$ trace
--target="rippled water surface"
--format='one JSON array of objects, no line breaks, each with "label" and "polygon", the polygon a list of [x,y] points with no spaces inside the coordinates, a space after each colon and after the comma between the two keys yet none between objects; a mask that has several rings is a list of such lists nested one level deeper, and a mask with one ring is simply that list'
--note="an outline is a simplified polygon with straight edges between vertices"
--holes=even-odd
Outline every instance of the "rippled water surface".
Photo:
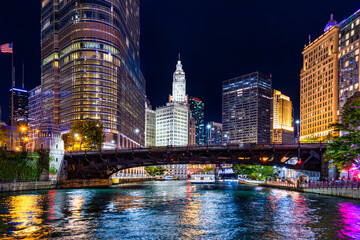
[{"label": "rippled water surface", "polygon": [[227,182],[211,185],[192,185],[184,181],[174,181],[170,182],[150,182],[125,186],[115,189],[84,189],[40,191],[5,194],[0,194],[0,239],[24,238],[69,239],[224,239],[360,239],[360,201],[280,190],[240,185],[236,182]]}]

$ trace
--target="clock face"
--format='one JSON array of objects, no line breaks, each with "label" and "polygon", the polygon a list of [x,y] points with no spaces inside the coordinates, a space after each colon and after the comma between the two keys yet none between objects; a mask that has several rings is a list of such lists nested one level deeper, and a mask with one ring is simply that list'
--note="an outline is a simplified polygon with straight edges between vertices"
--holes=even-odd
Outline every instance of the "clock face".
[{"label": "clock face", "polygon": [[184,89],[184,85],[182,84],[180,84],[176,87],[180,90],[183,90]]}]

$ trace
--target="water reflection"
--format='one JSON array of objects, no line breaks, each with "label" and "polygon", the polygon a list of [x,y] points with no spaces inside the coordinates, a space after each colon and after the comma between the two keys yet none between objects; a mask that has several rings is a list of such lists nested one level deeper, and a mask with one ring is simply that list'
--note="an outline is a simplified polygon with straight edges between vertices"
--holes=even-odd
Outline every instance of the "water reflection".
[{"label": "water reflection", "polygon": [[17,195],[9,196],[5,201],[1,201],[0,207],[2,207],[0,216],[4,221],[6,225],[1,227],[1,230],[6,230],[6,232],[2,233],[1,238],[6,239],[22,238],[33,239],[49,236],[52,231],[50,226],[45,223],[44,210],[42,206],[42,202],[47,201],[46,196],[42,195],[34,194],[27,194],[23,195]]},{"label": "water reflection", "polygon": [[338,224],[341,228],[338,232],[338,237],[341,239],[360,239],[360,206],[352,203],[340,203],[339,206],[339,213],[341,217],[340,223]]},{"label": "water reflection", "polygon": [[238,185],[235,181],[211,185],[192,185],[186,182],[178,181],[174,182],[155,182],[133,185],[118,189],[58,190],[11,194],[0,194],[0,239],[35,239],[39,238],[62,239],[218,239],[224,240],[229,239],[360,239],[360,204],[356,201],[338,198],[280,190]]}]

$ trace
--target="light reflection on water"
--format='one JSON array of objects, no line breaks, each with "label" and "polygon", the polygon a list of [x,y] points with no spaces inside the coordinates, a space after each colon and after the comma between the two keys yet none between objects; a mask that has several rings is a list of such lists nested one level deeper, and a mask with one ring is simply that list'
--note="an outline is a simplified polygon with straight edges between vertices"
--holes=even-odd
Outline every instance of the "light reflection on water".
[{"label": "light reflection on water", "polygon": [[35,239],[40,238],[65,239],[209,239],[360,239],[360,205],[359,201],[296,192],[239,185],[235,182],[227,182],[211,185],[192,185],[186,182],[175,181],[171,182],[151,182],[127,186],[120,189],[91,189],[42,191],[22,193],[0,194],[0,239]]}]

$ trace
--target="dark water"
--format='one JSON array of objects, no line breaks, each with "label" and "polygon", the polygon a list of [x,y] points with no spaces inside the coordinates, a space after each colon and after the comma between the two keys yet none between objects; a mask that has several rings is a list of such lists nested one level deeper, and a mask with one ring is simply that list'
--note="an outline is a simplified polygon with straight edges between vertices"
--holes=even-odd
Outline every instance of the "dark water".
[{"label": "dark water", "polygon": [[35,239],[39,238],[54,239],[219,239],[223,240],[228,239],[360,239],[360,201],[271,189],[239,185],[235,182],[228,182],[212,185],[192,185],[183,181],[151,182],[127,186],[120,189],[108,189],[104,190],[94,189],[40,191],[22,193],[0,194],[0,239],[22,238]]}]

